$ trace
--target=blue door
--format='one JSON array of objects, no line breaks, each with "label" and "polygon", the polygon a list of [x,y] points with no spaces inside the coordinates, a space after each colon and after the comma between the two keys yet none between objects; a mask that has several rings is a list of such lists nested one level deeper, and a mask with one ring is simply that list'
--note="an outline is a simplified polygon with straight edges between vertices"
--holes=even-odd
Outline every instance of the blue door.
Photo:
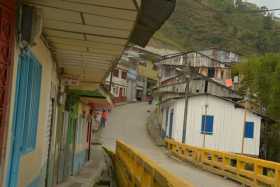
[{"label": "blue door", "polygon": [[18,174],[21,156],[28,153],[33,151],[35,149],[38,120],[39,103],[41,82],[41,76],[42,68],[34,56],[29,52],[22,52],[19,59],[17,73],[16,91],[15,100],[15,104],[13,118],[13,123],[11,141],[11,154],[10,158],[9,167],[8,178],[6,186],[9,187],[14,187],[18,186]]}]

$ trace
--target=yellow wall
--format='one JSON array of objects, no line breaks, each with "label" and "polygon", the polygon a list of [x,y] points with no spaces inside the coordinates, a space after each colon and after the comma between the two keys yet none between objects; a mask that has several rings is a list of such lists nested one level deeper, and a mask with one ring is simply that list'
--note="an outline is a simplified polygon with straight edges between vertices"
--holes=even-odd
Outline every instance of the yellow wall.
[{"label": "yellow wall", "polygon": [[40,101],[39,116],[37,134],[37,141],[35,150],[33,152],[22,157],[21,162],[19,184],[24,184],[21,186],[25,186],[32,182],[40,173],[42,168],[45,163],[42,163],[42,155],[45,145],[44,139],[46,124],[47,124],[48,110],[50,99],[50,95],[51,83],[54,69],[53,68],[54,63],[53,62],[50,53],[45,46],[42,41],[39,41],[36,46],[32,50],[33,54],[37,57],[38,61],[42,64],[42,73],[41,92]]},{"label": "yellow wall", "polygon": [[[37,136],[37,140],[35,150],[21,157],[20,166],[19,176],[18,181],[19,181],[18,186],[23,187],[31,183],[36,177],[40,176],[41,169],[45,163],[43,163],[43,153],[45,146],[45,139],[44,139],[46,124],[47,126],[48,108],[49,108],[51,83],[52,82],[57,86],[58,82],[56,75],[56,68],[53,62],[49,51],[41,40],[37,41],[37,45],[32,48],[32,53],[42,65],[42,76],[41,89],[40,102],[38,123]],[[17,66],[18,62],[19,48],[16,49],[13,76],[11,106],[9,119],[9,124],[8,143],[7,145],[10,149],[11,142],[10,142],[12,122],[13,116],[15,96],[16,76]],[[10,154],[6,158],[6,170],[5,174],[7,175],[7,166],[9,162]],[[7,151],[10,153],[10,150]]]},{"label": "yellow wall", "polygon": [[141,76],[149,78],[154,80],[158,80],[158,71],[154,70],[153,67],[153,63],[149,61],[147,61],[147,65],[146,66],[140,65],[138,65],[138,72],[140,76],[141,74]]}]

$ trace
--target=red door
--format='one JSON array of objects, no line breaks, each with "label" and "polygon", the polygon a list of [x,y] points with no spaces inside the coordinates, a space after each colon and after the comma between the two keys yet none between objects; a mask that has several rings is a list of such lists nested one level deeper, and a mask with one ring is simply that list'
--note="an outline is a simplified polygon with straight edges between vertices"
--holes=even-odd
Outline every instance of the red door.
[{"label": "red door", "polygon": [[6,134],[7,124],[8,112],[10,89],[10,83],[12,68],[13,51],[14,47],[15,27],[16,20],[15,19],[16,9],[16,5],[15,0],[0,0],[0,165],[3,158],[4,145],[6,141]]}]

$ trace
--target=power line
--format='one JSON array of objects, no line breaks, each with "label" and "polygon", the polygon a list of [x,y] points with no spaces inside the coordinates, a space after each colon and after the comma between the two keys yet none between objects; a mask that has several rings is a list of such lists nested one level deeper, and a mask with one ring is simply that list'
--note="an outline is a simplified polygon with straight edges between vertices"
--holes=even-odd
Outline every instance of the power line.
[{"label": "power line", "polygon": [[[228,14],[243,13],[257,13],[272,12],[280,11],[280,8],[268,9],[252,10],[243,10],[243,11],[241,10],[233,12],[227,12],[223,10],[218,10],[203,3],[199,1],[193,1],[195,2],[203,7],[209,11],[216,12],[214,13]],[[235,9],[236,11],[236,8]]]},{"label": "power line", "polygon": [[280,8],[277,8],[273,9],[269,9],[259,10],[245,11],[241,11],[238,13],[258,13],[269,12],[280,11]]}]

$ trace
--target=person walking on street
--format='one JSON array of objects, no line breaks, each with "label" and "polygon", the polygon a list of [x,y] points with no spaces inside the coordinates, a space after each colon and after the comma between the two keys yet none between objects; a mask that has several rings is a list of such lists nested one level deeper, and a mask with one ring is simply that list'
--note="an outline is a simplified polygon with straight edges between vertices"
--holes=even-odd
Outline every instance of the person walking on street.
[{"label": "person walking on street", "polygon": [[109,110],[105,110],[104,114],[105,122],[105,126],[109,125],[108,124],[109,116]]},{"label": "person walking on street", "polygon": [[109,114],[108,111],[107,112],[104,108],[101,116],[101,127],[104,128],[106,127],[104,126],[106,126]]},{"label": "person walking on street", "polygon": [[98,116],[97,117],[98,113],[95,111],[93,115],[92,123],[93,127],[94,128],[92,128],[94,133],[98,131],[99,127]]}]

